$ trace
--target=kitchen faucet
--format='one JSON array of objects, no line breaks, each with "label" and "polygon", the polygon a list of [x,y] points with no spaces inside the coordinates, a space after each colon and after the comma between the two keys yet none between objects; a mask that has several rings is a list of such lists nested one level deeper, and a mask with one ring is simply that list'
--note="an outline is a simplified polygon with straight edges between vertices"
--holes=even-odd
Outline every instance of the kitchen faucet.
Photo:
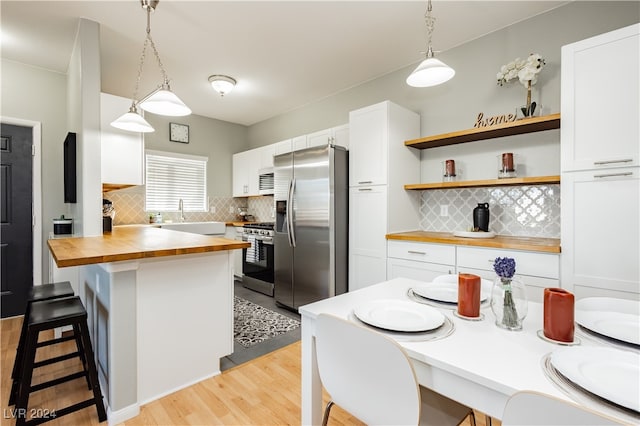
[{"label": "kitchen faucet", "polygon": [[179,199],[179,204],[178,208],[180,213],[180,222],[184,222],[185,219],[184,214],[184,206],[183,199]]}]

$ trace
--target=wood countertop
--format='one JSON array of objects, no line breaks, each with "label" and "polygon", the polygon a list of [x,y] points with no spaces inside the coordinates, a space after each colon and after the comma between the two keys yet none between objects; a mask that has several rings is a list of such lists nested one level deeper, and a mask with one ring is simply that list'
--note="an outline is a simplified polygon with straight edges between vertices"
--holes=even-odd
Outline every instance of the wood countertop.
[{"label": "wood countertop", "polygon": [[498,235],[494,238],[486,239],[479,239],[456,237],[452,233],[420,231],[412,231],[408,232],[396,233],[386,235],[387,240],[399,240],[419,242],[462,245],[482,247],[512,249],[552,253],[561,253],[560,239],[527,237],[503,236]]},{"label": "wood countertop", "polygon": [[251,245],[245,242],[223,238],[189,233],[156,228],[151,226],[129,226],[125,227],[114,227],[112,232],[100,236],[86,237],[76,237],[56,239],[49,239],[47,243],[58,267],[67,267],[121,261],[199,253],[247,248]]}]

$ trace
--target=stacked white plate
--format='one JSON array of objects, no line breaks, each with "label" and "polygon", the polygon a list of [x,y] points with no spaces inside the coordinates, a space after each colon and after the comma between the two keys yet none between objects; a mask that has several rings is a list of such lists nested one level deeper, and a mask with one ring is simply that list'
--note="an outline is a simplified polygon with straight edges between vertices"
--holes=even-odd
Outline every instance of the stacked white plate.
[{"label": "stacked white plate", "polygon": [[[431,283],[412,287],[412,289],[415,294],[424,298],[438,302],[457,304],[458,298],[458,275],[444,275],[436,277]],[[487,300],[490,296],[492,285],[493,283],[489,280],[481,279],[481,302]]]},{"label": "stacked white plate", "polygon": [[574,346],[557,350],[551,353],[550,360],[554,368],[567,379],[583,389],[618,405],[640,412],[640,387],[638,383],[640,376],[640,353],[607,347]]},{"label": "stacked white plate", "polygon": [[592,297],[578,300],[575,304],[575,320],[577,324],[591,331],[610,338],[637,345],[640,345],[640,303],[630,300],[602,297]]},{"label": "stacked white plate", "polygon": [[387,330],[405,332],[422,332],[436,329],[444,324],[445,319],[443,314],[434,308],[427,306],[404,300],[392,299],[383,299],[370,301],[357,306],[354,310],[354,315],[361,321],[372,326]]}]

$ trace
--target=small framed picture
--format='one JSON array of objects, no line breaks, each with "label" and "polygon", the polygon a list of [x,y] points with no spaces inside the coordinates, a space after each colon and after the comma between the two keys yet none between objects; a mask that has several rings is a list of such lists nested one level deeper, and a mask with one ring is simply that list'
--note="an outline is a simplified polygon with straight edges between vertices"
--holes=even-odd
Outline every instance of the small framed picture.
[{"label": "small framed picture", "polygon": [[189,126],[184,124],[174,123],[170,123],[170,141],[175,142],[185,143],[189,143]]}]

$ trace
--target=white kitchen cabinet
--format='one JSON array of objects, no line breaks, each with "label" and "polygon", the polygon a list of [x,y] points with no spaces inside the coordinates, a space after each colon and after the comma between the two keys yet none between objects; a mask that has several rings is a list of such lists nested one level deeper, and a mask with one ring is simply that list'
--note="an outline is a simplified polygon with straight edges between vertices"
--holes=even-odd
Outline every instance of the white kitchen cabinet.
[{"label": "white kitchen cabinet", "polygon": [[[242,278],[242,256],[243,250],[239,249],[233,251],[233,262],[234,276],[237,280]],[[225,232],[225,238],[235,240],[242,240],[242,226],[235,226],[227,225]]]},{"label": "white kitchen cabinet", "polygon": [[349,287],[349,292],[386,280],[386,214],[387,190],[386,186],[379,185],[366,187],[350,187],[349,192]]},{"label": "white kitchen cabinet", "polygon": [[562,171],[569,171],[636,166],[640,165],[640,127],[637,122],[640,115],[640,59],[640,23],[568,45],[562,46],[561,89],[562,108],[561,145],[561,157]]},{"label": "white kitchen cabinet", "polygon": [[[576,297],[607,296],[640,300],[640,275],[638,263],[640,256],[640,173],[639,152],[640,128],[637,123],[640,112],[640,23],[562,47],[562,85],[561,178],[561,239],[562,243],[561,278],[562,286],[575,293]],[[612,78],[611,69],[616,70]]]},{"label": "white kitchen cabinet", "polygon": [[116,185],[144,185],[144,139],[142,133],[138,133],[123,131],[113,127],[109,124],[129,110],[131,103],[130,99],[116,96],[101,92],[100,97],[101,137],[101,183]]},{"label": "white kitchen cabinet", "polygon": [[361,288],[387,279],[387,256],[386,234],[413,230],[419,228],[419,211],[420,201],[418,193],[404,190],[403,183],[418,181],[420,173],[420,162],[419,151],[404,146],[404,140],[418,138],[420,131],[420,115],[388,101],[350,112],[349,133],[350,198],[349,203],[349,290]]},{"label": "white kitchen cabinet", "polygon": [[562,206],[561,218],[562,242],[562,285],[579,296],[590,294],[589,288],[601,289],[601,293],[608,290],[608,296],[640,299],[640,206],[640,167],[632,167],[580,172],[563,173],[561,186]]},{"label": "white kitchen cabinet", "polygon": [[259,177],[260,171],[273,167],[273,158],[276,146],[273,144],[241,152],[233,155],[232,160],[232,195],[235,197],[241,197],[256,196],[260,195],[259,188]]},{"label": "white kitchen cabinet", "polygon": [[518,250],[486,248],[480,247],[456,246],[456,273],[472,273],[493,281],[496,276],[493,266],[496,257],[509,257],[514,259],[516,263],[516,276],[522,280],[526,287],[528,299],[537,302],[543,302],[543,289],[549,287],[560,287],[559,277],[560,273],[560,260],[558,254],[550,253],[533,252]]},{"label": "white kitchen cabinet", "polygon": [[430,282],[439,275],[450,274],[455,271],[455,263],[456,259],[455,246],[449,245],[435,244],[389,240],[387,243],[388,257],[387,262],[387,279],[391,279],[401,277],[413,279],[426,282]]},{"label": "white kitchen cabinet", "polygon": [[307,147],[322,146],[329,144],[340,146],[349,149],[349,124],[327,129],[312,133],[307,135]]}]

